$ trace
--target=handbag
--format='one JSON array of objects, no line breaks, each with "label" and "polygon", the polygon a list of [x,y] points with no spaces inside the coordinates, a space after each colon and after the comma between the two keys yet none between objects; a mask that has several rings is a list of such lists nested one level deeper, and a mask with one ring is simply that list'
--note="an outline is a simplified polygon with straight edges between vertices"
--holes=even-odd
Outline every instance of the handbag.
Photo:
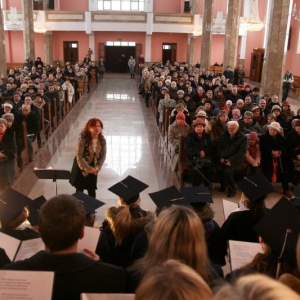
[{"label": "handbag", "polygon": [[212,165],[212,163],[210,159],[208,158],[197,158],[195,159],[197,166],[204,167],[211,167]]}]

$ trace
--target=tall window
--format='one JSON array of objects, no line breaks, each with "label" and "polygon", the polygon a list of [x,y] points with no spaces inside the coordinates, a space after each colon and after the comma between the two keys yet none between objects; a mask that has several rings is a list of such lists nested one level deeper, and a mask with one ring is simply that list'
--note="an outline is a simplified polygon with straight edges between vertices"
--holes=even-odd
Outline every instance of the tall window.
[{"label": "tall window", "polygon": [[145,0],[98,0],[98,10],[105,10],[124,11],[144,11],[144,6]]}]

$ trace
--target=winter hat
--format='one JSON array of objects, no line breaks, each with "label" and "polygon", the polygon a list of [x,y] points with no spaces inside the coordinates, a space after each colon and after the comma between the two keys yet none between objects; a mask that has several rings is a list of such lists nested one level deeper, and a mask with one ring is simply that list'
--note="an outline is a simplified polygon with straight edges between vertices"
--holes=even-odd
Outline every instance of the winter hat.
[{"label": "winter hat", "polygon": [[259,140],[258,135],[256,132],[252,131],[248,134],[246,134],[247,139],[250,140],[257,140],[255,141]]},{"label": "winter hat", "polygon": [[229,105],[232,105],[232,101],[231,100],[227,100],[225,104],[227,105],[231,104]]},{"label": "winter hat", "polygon": [[196,127],[198,125],[202,125],[204,128],[205,126],[206,125],[204,121],[198,118],[199,119],[194,120],[193,122],[193,126]]},{"label": "winter hat", "polygon": [[2,118],[6,120],[7,121],[12,121],[13,123],[14,119],[14,114],[11,113],[7,113],[3,115],[2,114]]},{"label": "winter hat", "polygon": [[240,110],[238,109],[233,109],[232,111],[232,115],[235,114],[239,115],[237,116],[240,117],[241,115]]},{"label": "winter hat", "polygon": [[272,111],[277,110],[281,111],[282,110],[280,106],[277,105],[273,105],[271,112],[274,112]]},{"label": "winter hat", "polygon": [[186,118],[185,114],[181,112],[178,112],[176,115],[176,119],[182,118],[181,119],[185,120]]},{"label": "winter hat", "polygon": [[277,122],[271,122],[270,125],[267,125],[269,130],[270,128],[274,129],[279,132],[281,132],[281,127],[279,123]]}]

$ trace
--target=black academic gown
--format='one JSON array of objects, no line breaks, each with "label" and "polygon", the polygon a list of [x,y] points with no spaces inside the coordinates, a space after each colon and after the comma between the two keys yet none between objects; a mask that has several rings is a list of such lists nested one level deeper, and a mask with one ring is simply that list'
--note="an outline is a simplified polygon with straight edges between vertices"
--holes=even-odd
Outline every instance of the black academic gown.
[{"label": "black academic gown", "polygon": [[80,300],[80,293],[121,293],[125,292],[126,284],[126,278],[124,270],[122,268],[107,264],[100,261],[95,261],[81,253],[59,254],[52,254],[44,251],[40,251],[31,258],[6,265],[3,269],[10,270],[45,271],[54,271],[55,275],[52,300]]}]

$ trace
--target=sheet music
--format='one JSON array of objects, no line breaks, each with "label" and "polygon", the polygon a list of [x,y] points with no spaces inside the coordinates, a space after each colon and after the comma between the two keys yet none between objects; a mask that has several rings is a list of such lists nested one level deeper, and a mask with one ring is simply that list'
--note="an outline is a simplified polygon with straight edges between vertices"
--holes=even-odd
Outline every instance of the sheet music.
[{"label": "sheet music", "polygon": [[225,221],[231,213],[238,208],[238,203],[237,203],[223,199],[222,198],[223,208],[224,215]]},{"label": "sheet music", "polygon": [[17,254],[14,261],[16,261],[23,260],[32,256],[38,252],[42,250],[45,250],[45,246],[41,238],[37,238],[33,239],[27,240],[21,242],[21,245]]},{"label": "sheet music", "polygon": [[84,253],[83,249],[86,248],[91,249],[89,250],[95,251],[97,246],[100,235],[100,231],[99,228],[95,228],[86,226],[84,228],[84,237],[78,241],[78,252],[80,252]]},{"label": "sheet music", "polygon": [[20,240],[19,240],[1,232],[0,233],[0,247],[4,249],[7,255],[12,262],[18,249],[20,244]]},{"label": "sheet music", "polygon": [[10,300],[14,299],[27,300],[51,300],[52,296],[53,283],[54,277],[54,272],[42,272],[24,271],[20,271],[0,270],[0,300]]},{"label": "sheet music", "polygon": [[133,300],[135,299],[135,295],[133,294],[90,294],[85,293],[81,294],[81,300]]},{"label": "sheet music", "polygon": [[260,243],[253,243],[237,241],[229,240],[229,249],[231,266],[231,270],[233,271],[251,262],[256,255],[258,253],[262,253],[262,247]]}]

